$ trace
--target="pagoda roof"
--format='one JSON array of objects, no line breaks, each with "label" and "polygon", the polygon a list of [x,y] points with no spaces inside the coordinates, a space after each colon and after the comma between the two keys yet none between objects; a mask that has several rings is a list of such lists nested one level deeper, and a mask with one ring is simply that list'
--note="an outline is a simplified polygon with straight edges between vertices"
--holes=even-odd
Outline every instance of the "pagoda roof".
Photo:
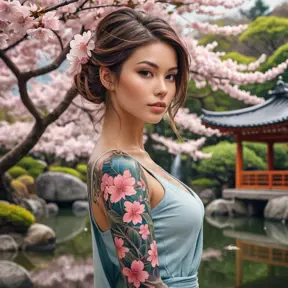
[{"label": "pagoda roof", "polygon": [[202,122],[208,126],[228,128],[250,128],[266,126],[273,125],[286,122],[288,124],[288,84],[283,82],[281,77],[277,82],[276,88],[272,91],[268,91],[271,96],[268,100],[261,104],[255,105],[254,106],[237,110],[221,112],[215,112],[209,111],[202,109],[203,114],[201,117]]}]

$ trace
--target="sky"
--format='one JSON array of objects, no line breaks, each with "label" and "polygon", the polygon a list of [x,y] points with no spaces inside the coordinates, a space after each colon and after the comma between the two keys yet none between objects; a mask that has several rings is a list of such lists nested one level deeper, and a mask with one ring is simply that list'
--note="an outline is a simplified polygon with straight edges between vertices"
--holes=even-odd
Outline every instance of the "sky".
[{"label": "sky", "polygon": [[[231,9],[222,9],[216,8],[215,7],[216,11],[223,12],[225,13],[225,16],[236,17],[239,15],[239,12],[238,12],[240,8],[246,10],[255,5],[256,0],[246,0],[244,4],[241,6],[237,8]],[[280,4],[281,4],[287,1],[288,0],[263,0],[264,3],[270,7],[270,11]],[[190,14],[185,16],[189,21],[202,20],[208,19],[207,18],[203,16],[196,16],[192,14]],[[212,19],[215,19],[215,17],[212,17]]]}]

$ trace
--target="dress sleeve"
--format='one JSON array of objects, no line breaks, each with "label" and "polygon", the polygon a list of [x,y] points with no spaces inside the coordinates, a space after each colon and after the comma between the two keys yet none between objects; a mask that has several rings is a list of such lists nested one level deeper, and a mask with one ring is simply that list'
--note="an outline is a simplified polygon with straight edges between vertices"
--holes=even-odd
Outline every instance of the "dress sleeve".
[{"label": "dress sleeve", "polygon": [[98,191],[98,195],[93,195],[94,201],[100,195],[104,204],[105,209],[120,266],[122,277],[127,287],[169,287],[161,281],[158,258],[157,247],[151,215],[151,210],[148,185],[142,166],[132,157],[124,155],[112,154],[101,163],[97,170],[97,184],[93,191]]}]

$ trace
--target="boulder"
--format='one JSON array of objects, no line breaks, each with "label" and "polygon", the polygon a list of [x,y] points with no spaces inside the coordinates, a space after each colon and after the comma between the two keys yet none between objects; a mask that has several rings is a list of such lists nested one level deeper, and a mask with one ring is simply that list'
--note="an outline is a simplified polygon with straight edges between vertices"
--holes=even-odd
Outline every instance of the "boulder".
[{"label": "boulder", "polygon": [[87,185],[78,178],[74,176],[65,173],[59,172],[50,172],[52,171],[41,174],[36,181],[36,191],[38,196],[48,201],[55,202],[72,202],[78,200],[87,200]]},{"label": "boulder", "polygon": [[286,221],[288,220],[288,196],[283,196],[281,197],[276,197],[272,199],[269,200],[264,210],[264,217],[267,219],[279,220]]},{"label": "boulder", "polygon": [[34,198],[36,199],[22,199],[22,206],[28,210],[33,213],[33,214],[37,220],[41,219],[46,216],[47,213],[46,204],[45,200],[38,198]]},{"label": "boulder", "polygon": [[0,261],[0,287],[7,288],[14,288],[19,287],[32,288],[33,284],[31,280],[28,272],[21,266],[13,262],[7,261]]},{"label": "boulder", "polygon": [[216,199],[215,192],[211,189],[208,188],[203,190],[198,194],[200,198],[204,204],[205,205],[209,204],[209,203],[215,199]]},{"label": "boulder", "polygon": [[0,252],[13,252],[18,251],[18,245],[13,238],[9,235],[0,235]]},{"label": "boulder", "polygon": [[86,214],[89,210],[89,205],[88,201],[75,201],[72,206],[72,210],[75,215],[78,216],[76,215],[81,215]]},{"label": "boulder", "polygon": [[59,212],[59,208],[57,204],[55,203],[48,203],[46,206],[47,211],[47,215],[48,217],[51,216],[56,216]]},{"label": "boulder", "polygon": [[54,250],[56,245],[55,246],[56,240],[56,233],[49,227],[45,225],[37,223],[30,225],[26,237],[24,238],[23,245],[23,249],[27,250],[40,251]]},{"label": "boulder", "polygon": [[242,201],[233,199],[235,200],[216,199],[206,206],[206,212],[205,212],[207,216],[249,216],[249,213],[247,205]]}]

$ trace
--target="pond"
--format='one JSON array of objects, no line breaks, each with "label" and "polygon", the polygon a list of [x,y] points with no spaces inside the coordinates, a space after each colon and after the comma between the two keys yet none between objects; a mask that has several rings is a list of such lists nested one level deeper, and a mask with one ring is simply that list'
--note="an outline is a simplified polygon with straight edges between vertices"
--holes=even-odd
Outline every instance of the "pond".
[{"label": "pond", "polygon": [[[198,275],[199,279],[200,288],[230,288],[234,287],[249,288],[287,287],[288,280],[285,276],[288,271],[288,227],[285,223],[271,222],[253,218],[241,218],[215,217],[205,219],[204,228],[204,252]],[[72,255],[77,258],[89,258],[92,254],[90,227],[88,215],[75,217],[70,210],[61,210],[58,216],[43,220],[42,223],[52,227],[57,234],[57,248],[54,253],[41,254],[29,252],[20,253],[12,260],[25,267],[28,271],[36,268],[45,267],[52,259],[61,255]],[[237,247],[241,247],[240,251]]]}]

